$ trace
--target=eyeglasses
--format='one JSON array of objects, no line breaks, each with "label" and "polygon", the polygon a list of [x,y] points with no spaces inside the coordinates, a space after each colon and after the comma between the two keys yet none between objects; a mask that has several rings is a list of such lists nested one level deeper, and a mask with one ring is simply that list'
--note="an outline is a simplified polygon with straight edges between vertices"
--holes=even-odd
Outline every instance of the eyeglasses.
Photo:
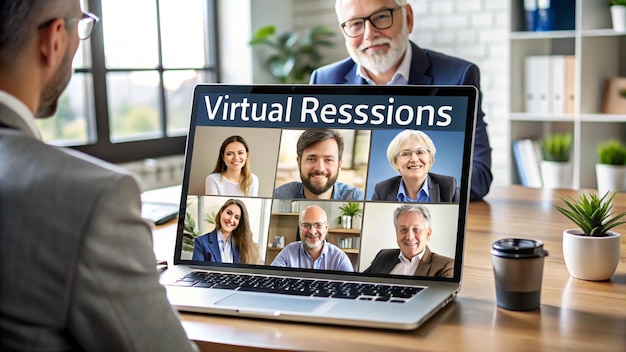
[{"label": "eyeglasses", "polygon": [[414,154],[419,158],[424,157],[430,154],[430,150],[423,148],[419,148],[415,150],[402,150],[396,154],[396,158],[406,159],[410,159],[413,155]]},{"label": "eyeglasses", "polygon": [[301,223],[300,225],[303,229],[308,230],[310,230],[313,226],[316,230],[320,230],[325,226],[326,222],[317,222],[315,223]]},{"label": "eyeglasses", "polygon": [[384,9],[374,13],[366,17],[350,19],[340,24],[344,32],[348,37],[355,38],[363,35],[365,28],[365,20],[369,21],[375,28],[380,30],[390,28],[393,24],[393,12],[404,7],[405,6],[399,6],[392,9]]},{"label": "eyeglasses", "polygon": [[[78,22],[77,28],[78,36],[80,40],[84,40],[88,39],[91,35],[96,23],[100,20],[97,16],[91,13],[87,12],[83,12],[82,18],[66,18],[64,19],[67,24]],[[36,28],[42,29],[47,27],[51,25],[53,21],[58,18],[53,18],[41,24]]]}]

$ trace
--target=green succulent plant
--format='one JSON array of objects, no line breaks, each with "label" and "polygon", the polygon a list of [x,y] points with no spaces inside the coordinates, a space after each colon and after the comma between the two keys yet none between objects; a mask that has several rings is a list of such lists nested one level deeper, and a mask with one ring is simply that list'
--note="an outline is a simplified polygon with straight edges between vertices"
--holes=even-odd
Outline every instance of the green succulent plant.
[{"label": "green succulent plant", "polygon": [[569,133],[556,133],[547,136],[540,141],[542,156],[543,160],[548,161],[561,162],[565,162],[569,161],[572,144],[572,135]]},{"label": "green succulent plant", "polygon": [[598,145],[597,150],[600,164],[617,165],[626,165],[626,146],[619,141],[614,139],[612,139]]},{"label": "green succulent plant", "polygon": [[611,193],[610,191],[600,198],[597,194],[591,192],[581,194],[577,200],[571,197],[565,198],[559,196],[560,199],[565,202],[566,207],[554,206],[557,210],[576,224],[583,232],[585,236],[602,237],[606,236],[608,231],[617,226],[626,223],[626,221],[618,221],[626,215],[625,211],[610,218],[613,214],[611,211],[613,205],[612,201],[615,196],[616,192]]}]

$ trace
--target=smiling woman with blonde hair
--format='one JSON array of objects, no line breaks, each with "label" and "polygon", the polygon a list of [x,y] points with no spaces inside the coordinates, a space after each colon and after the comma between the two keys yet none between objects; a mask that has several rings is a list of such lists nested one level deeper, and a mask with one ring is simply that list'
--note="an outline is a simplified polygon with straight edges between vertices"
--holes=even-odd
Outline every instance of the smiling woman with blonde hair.
[{"label": "smiling woman with blonde hair", "polygon": [[410,202],[459,202],[460,196],[455,177],[436,174],[430,172],[435,160],[436,148],[432,140],[426,133],[416,130],[404,130],[395,136],[387,148],[387,157],[390,164],[400,175],[387,179],[376,184],[372,200],[380,200]]}]

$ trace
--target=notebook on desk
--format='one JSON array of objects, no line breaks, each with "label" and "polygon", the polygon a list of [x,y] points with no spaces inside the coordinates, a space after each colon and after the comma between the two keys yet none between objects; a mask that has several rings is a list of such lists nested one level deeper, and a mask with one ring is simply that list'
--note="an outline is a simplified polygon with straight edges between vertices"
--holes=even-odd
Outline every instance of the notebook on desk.
[{"label": "notebook on desk", "polygon": [[[171,303],[180,311],[305,322],[413,330],[452,300],[460,289],[478,89],[469,86],[267,85],[216,85],[197,85],[194,91],[173,263],[161,276]],[[429,165],[422,160],[437,151],[428,180],[430,201],[418,203],[398,200],[413,194],[400,180],[401,171],[408,183]],[[242,168],[245,163],[249,171],[252,184],[230,180],[216,169]],[[422,131],[433,143],[432,151],[420,140],[416,149],[413,131]],[[387,150],[399,134],[412,136],[392,149],[398,152],[388,157]],[[334,137],[318,143],[310,139],[329,131]],[[358,208],[357,215],[349,219],[341,212],[347,207]],[[418,237],[429,232],[424,217],[430,217],[430,236]],[[310,198],[316,195],[329,195],[332,199]],[[240,136],[237,143],[228,142],[232,136]],[[410,256],[420,248],[419,260]],[[220,152],[223,143],[233,147]],[[391,161],[403,166],[393,169]]]}]

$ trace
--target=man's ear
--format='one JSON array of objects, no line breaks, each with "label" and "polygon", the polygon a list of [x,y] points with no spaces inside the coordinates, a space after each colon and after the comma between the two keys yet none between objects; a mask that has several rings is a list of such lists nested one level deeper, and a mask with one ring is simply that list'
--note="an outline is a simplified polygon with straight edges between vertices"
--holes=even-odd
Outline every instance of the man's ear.
[{"label": "man's ear", "polygon": [[68,32],[65,28],[65,21],[62,19],[54,19],[50,25],[39,30],[39,37],[38,48],[39,48],[41,64],[46,67],[51,68],[55,71],[62,61],[66,53],[68,42]]},{"label": "man's ear", "polygon": [[406,12],[406,16],[408,33],[412,33],[412,30],[414,25],[414,21],[413,12],[412,8],[410,4],[407,4],[405,8]]}]

